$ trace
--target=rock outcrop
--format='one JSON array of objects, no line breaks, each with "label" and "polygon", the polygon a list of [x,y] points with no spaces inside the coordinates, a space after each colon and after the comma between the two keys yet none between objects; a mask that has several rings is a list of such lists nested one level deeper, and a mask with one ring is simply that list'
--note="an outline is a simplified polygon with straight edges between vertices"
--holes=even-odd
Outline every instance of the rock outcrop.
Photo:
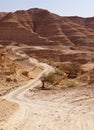
[{"label": "rock outcrop", "polygon": [[23,10],[18,11],[11,13],[13,12],[5,13],[0,13],[0,43],[4,44],[5,43],[9,41],[14,42],[14,41],[19,44],[38,45],[68,45],[73,46],[71,45],[86,46],[94,46],[94,17],[90,18],[72,17],[62,17],[52,13],[46,10],[34,8],[35,9]]}]

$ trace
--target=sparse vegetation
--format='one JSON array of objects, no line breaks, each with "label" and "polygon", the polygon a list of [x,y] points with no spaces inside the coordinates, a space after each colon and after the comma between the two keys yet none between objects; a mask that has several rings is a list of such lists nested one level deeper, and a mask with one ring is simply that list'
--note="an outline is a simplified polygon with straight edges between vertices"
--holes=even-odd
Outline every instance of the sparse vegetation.
[{"label": "sparse vegetation", "polygon": [[80,65],[77,63],[67,63],[63,64],[58,64],[60,65],[56,68],[55,72],[49,73],[48,75],[44,76],[43,75],[41,79],[42,83],[42,87],[44,90],[45,86],[45,83],[49,83],[50,84],[54,87],[59,85],[59,84],[64,86],[67,87],[76,87],[77,85],[75,81],[75,78],[81,74],[82,72]]},{"label": "sparse vegetation", "polygon": [[64,75],[64,71],[60,70],[61,69],[56,69],[55,74],[58,75],[63,76]]},{"label": "sparse vegetation", "polygon": [[76,87],[77,85],[75,81],[69,81],[64,85],[67,87]]},{"label": "sparse vegetation", "polygon": [[59,65],[59,69],[64,71],[67,75],[68,78],[73,78],[71,79],[76,78],[80,73],[81,75],[81,68],[79,64],[77,63],[64,63],[66,64],[61,64]]},{"label": "sparse vegetation", "polygon": [[55,80],[55,73],[52,72],[50,73],[49,74],[46,78],[45,76],[45,81],[50,82],[48,83],[53,83]]},{"label": "sparse vegetation", "polygon": [[52,72],[47,75],[44,75],[41,77],[42,85],[43,90],[45,87],[45,83],[47,83],[55,85],[59,84],[59,83],[62,79],[64,75],[64,72],[62,70],[56,69],[56,71],[54,72]]},{"label": "sparse vegetation", "polygon": [[42,89],[45,89],[45,82],[52,83],[50,84],[54,83],[55,79],[55,73],[52,72],[47,75],[43,75],[41,78],[42,84]]}]

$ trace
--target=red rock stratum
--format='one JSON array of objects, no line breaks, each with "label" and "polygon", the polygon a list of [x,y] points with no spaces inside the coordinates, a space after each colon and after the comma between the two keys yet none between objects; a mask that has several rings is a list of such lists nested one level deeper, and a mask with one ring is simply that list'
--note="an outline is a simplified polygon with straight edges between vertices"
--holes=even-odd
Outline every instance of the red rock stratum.
[{"label": "red rock stratum", "polygon": [[11,42],[15,41],[18,44],[22,44],[20,43],[31,45],[69,45],[90,46],[94,46],[94,18],[83,18],[75,16],[76,17],[63,17],[49,12],[49,11],[41,9],[34,8],[34,9],[25,10],[21,10],[19,11],[6,13],[2,12],[0,14],[0,42],[3,44],[8,44],[8,41],[12,41]]}]

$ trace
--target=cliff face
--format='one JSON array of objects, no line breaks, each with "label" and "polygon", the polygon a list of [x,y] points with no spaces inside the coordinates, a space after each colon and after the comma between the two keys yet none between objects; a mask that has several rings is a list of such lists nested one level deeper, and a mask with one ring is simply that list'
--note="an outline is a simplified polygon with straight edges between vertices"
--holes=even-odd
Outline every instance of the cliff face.
[{"label": "cliff face", "polygon": [[4,43],[4,41],[15,41],[18,43],[22,43],[30,45],[71,45],[90,46],[94,46],[94,18],[89,18],[71,17],[62,17],[52,13],[46,10],[40,9],[34,8],[36,9],[32,9],[25,11],[25,10],[7,13],[0,13],[0,39],[1,43]]}]

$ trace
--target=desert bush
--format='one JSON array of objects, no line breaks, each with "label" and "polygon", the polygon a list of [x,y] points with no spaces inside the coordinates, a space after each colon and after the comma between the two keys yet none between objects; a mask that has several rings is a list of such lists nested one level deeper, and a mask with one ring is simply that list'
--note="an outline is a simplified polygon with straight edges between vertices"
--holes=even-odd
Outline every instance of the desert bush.
[{"label": "desert bush", "polygon": [[42,81],[52,83],[55,81],[55,73],[52,72],[50,73],[46,76],[42,76],[41,79]]},{"label": "desert bush", "polygon": [[67,74],[68,78],[76,78],[80,73],[81,75],[81,68],[79,64],[77,63],[65,63],[67,64],[62,64],[58,67],[65,72]]},{"label": "desert bush", "polygon": [[66,84],[66,87],[76,87],[77,86],[76,82],[72,81],[68,81]]},{"label": "desert bush", "polygon": [[45,81],[46,83],[50,83],[53,84],[55,80],[55,74],[51,72],[52,73],[47,74],[49,75],[44,75],[39,79],[43,82],[42,83],[41,89],[44,90],[46,89],[45,85]]},{"label": "desert bush", "polygon": [[63,76],[64,74],[64,72],[62,70],[58,69],[56,69],[55,74],[58,75]]}]

